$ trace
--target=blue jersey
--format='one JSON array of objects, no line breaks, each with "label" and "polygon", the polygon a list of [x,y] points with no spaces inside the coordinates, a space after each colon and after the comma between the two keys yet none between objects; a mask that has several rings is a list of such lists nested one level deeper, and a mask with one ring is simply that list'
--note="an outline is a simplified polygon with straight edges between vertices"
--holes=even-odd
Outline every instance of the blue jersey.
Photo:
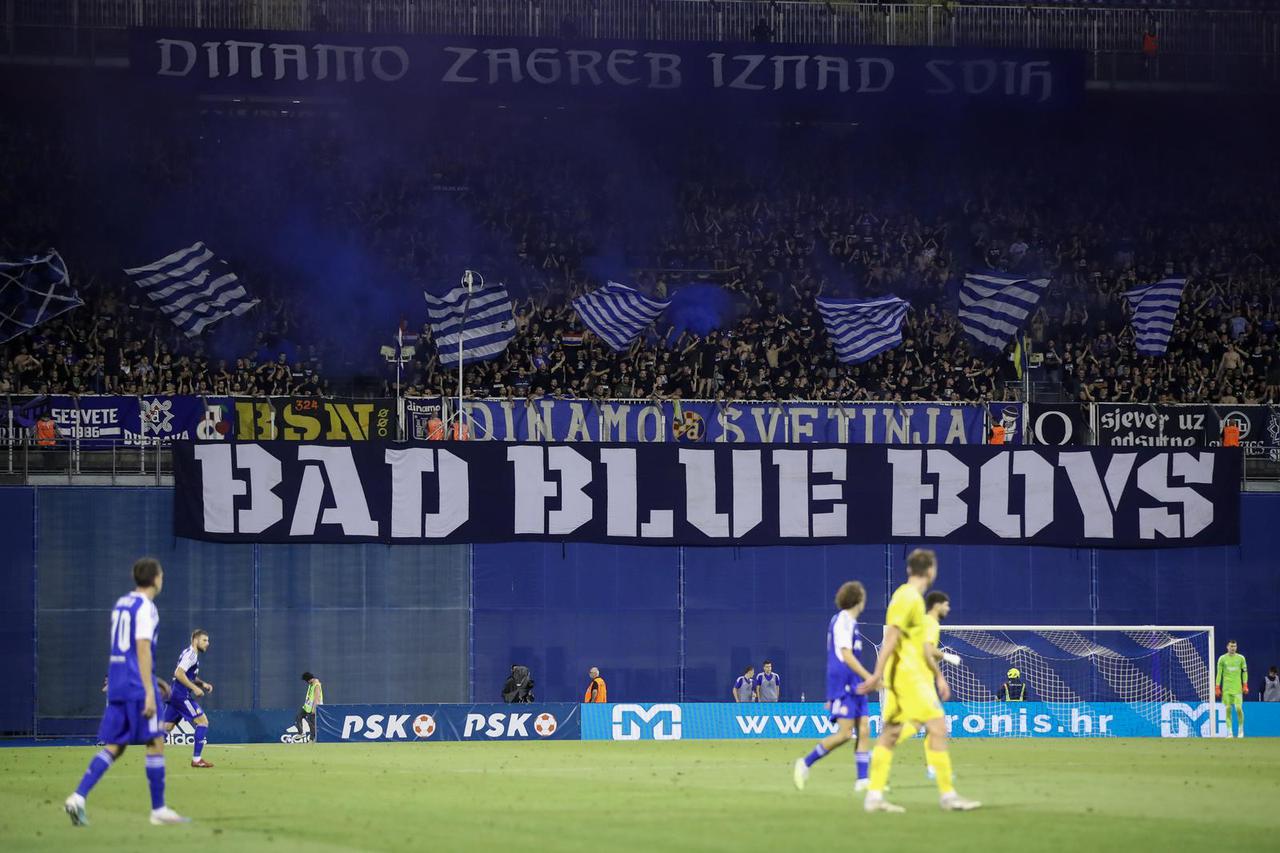
[{"label": "blue jersey", "polygon": [[840,650],[846,648],[851,649],[855,656],[862,651],[862,640],[856,620],[844,611],[839,611],[830,621],[827,636],[827,701],[833,701],[853,692],[862,680],[842,659]]},{"label": "blue jersey", "polygon": [[[191,682],[195,683],[198,676],[199,666],[198,651],[193,647],[187,647],[181,654],[175,670],[182,670]],[[175,678],[173,682],[170,703],[179,704],[189,697],[190,691],[183,683]]]},{"label": "blue jersey", "polygon": [[[158,611],[152,600],[139,592],[132,592],[120,598],[112,611],[110,652],[108,676],[108,702],[144,699],[146,694],[139,670],[137,651],[137,640],[150,640],[153,656],[158,636]],[[154,670],[151,689],[155,689]]]}]

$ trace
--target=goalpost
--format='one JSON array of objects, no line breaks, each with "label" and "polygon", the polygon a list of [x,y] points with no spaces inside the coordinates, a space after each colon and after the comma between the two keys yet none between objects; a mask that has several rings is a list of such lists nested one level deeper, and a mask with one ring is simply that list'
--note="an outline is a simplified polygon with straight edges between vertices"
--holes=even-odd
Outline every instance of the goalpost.
[{"label": "goalpost", "polygon": [[[1214,693],[1214,627],[1208,626],[941,625],[941,646],[959,657],[959,662],[941,664],[952,691],[952,701],[965,704],[980,715],[1002,714],[1007,719],[1022,703],[1002,701],[999,692],[1009,669],[1017,668],[1026,687],[1026,701],[1046,705],[1043,725],[1056,727],[1059,733],[1076,736],[1110,736],[1107,731],[1078,731],[1074,723],[1079,716],[1098,717],[1089,707],[1097,703],[1121,703],[1166,734],[1217,736],[1218,705]],[[1187,724],[1186,715],[1196,721],[1197,711],[1208,705],[1208,720],[1200,731]],[[1024,714],[1021,728],[987,733],[1026,737]]]}]

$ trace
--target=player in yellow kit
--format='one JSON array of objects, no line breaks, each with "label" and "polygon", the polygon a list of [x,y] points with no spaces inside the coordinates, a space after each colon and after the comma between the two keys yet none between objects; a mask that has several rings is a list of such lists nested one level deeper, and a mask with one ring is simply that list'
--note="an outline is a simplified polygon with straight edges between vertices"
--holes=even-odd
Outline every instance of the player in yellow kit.
[{"label": "player in yellow kit", "polygon": [[884,797],[893,758],[893,750],[901,736],[904,723],[922,724],[926,731],[925,755],[929,766],[933,768],[940,795],[940,805],[944,810],[967,811],[979,807],[980,803],[960,797],[954,789],[945,716],[941,702],[950,698],[949,687],[938,665],[925,649],[927,625],[924,594],[937,577],[937,558],[933,550],[915,549],[907,558],[908,579],[894,594],[888,607],[884,638],[872,677],[857,687],[860,693],[869,693],[883,682],[885,687],[881,733],[872,755],[869,791],[863,805],[866,811],[903,812],[903,808],[887,801]]}]

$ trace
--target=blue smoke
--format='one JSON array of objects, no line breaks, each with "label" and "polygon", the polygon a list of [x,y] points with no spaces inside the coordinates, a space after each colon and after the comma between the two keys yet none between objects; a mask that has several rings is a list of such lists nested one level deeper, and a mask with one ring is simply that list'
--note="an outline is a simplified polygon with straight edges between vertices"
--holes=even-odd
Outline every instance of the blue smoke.
[{"label": "blue smoke", "polygon": [[718,285],[710,284],[693,284],[680,287],[671,295],[671,306],[664,316],[674,329],[676,335],[686,331],[701,335],[728,328],[736,322],[743,307],[741,299]]}]

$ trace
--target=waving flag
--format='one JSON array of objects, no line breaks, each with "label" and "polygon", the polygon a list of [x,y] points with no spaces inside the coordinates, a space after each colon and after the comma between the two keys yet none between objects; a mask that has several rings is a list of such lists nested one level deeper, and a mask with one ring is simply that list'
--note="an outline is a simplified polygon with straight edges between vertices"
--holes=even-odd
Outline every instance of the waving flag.
[{"label": "waving flag", "polygon": [[582,322],[616,351],[624,350],[672,303],[647,297],[630,287],[611,281],[604,286],[575,299],[573,304]]},{"label": "waving flag", "polygon": [[1184,288],[1187,282],[1187,278],[1168,278],[1152,284],[1132,289],[1123,294],[1132,309],[1131,324],[1134,331],[1137,351],[1142,355],[1161,356],[1166,354],[1175,318],[1179,309]]},{"label": "waving flag", "polygon": [[1002,350],[1026,323],[1049,284],[1049,278],[1033,279],[1002,273],[968,273],[960,292],[961,307],[959,313],[963,330],[976,340],[995,349]]},{"label": "waving flag", "polygon": [[852,364],[861,363],[901,344],[903,339],[901,325],[909,306],[907,302],[897,297],[890,296],[873,299],[817,299],[817,306],[838,359],[843,363]]},{"label": "waving flag", "polygon": [[493,358],[505,351],[515,333],[515,327],[512,304],[505,286],[501,284],[486,285],[477,274],[478,285],[469,292],[465,285],[456,286],[442,297],[424,293],[428,308],[429,320],[442,365],[458,366],[461,340],[461,363],[465,364]]},{"label": "waving flag", "polygon": [[84,304],[70,283],[66,265],[56,251],[47,255],[15,261],[0,261],[0,343],[4,343],[61,314]]},{"label": "waving flag", "polygon": [[177,251],[151,264],[124,270],[163,313],[189,337],[196,337],[208,326],[230,316],[240,316],[259,304],[259,300],[250,298],[236,276],[224,262],[216,258],[202,241]]}]

